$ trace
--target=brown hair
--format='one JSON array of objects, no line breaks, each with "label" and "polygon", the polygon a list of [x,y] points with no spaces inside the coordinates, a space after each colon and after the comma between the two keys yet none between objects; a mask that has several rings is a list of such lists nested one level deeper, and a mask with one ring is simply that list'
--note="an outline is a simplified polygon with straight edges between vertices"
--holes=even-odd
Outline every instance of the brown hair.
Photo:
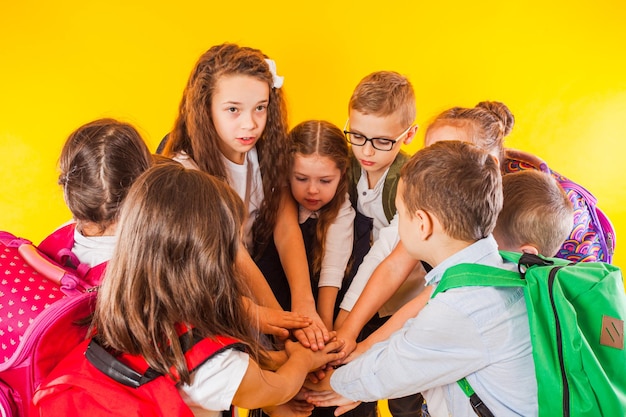
[{"label": "brown hair", "polygon": [[311,120],[300,123],[292,129],[289,135],[292,155],[298,153],[304,155],[317,155],[330,158],[341,172],[341,177],[334,197],[330,202],[320,209],[316,230],[315,243],[313,248],[312,276],[318,276],[321,269],[322,259],[325,252],[325,245],[328,228],[336,218],[342,205],[345,200],[348,189],[348,181],[346,172],[349,161],[349,153],[348,146],[342,131],[334,125],[326,121],[318,120]]},{"label": "brown hair", "polygon": [[548,174],[533,170],[525,170],[514,173],[506,174],[503,178],[503,191],[504,201],[502,210],[498,218],[494,233],[501,245],[510,248],[518,248],[526,244],[536,247],[539,253],[546,256],[554,256],[570,234],[573,223],[573,206],[563,190],[554,178]]},{"label": "brown hair", "polygon": [[404,76],[396,72],[388,71],[379,71],[368,75],[362,79],[356,87],[349,101],[349,110],[353,109],[365,114],[371,114],[377,116],[388,116],[396,113],[400,115],[402,121],[407,127],[413,123],[416,116],[415,97],[413,88],[409,80]]},{"label": "brown hair", "polygon": [[211,48],[199,58],[190,76],[179,107],[179,114],[164,150],[164,154],[170,156],[182,151],[188,154],[201,170],[223,179],[228,178],[222,156],[218,146],[219,140],[212,118],[211,111],[212,99],[216,84],[221,76],[238,75],[246,75],[267,83],[270,88],[269,102],[267,110],[267,122],[262,135],[256,145],[263,182],[264,199],[253,227],[254,253],[260,253],[267,243],[272,234],[276,221],[282,188],[287,184],[288,166],[288,153],[286,107],[281,88],[273,88],[273,77],[264,54],[256,49],[225,43]]},{"label": "brown hair", "polygon": [[410,214],[420,209],[433,213],[440,222],[445,232],[452,238],[467,242],[473,242],[485,237],[492,233],[498,215],[502,207],[502,182],[499,168],[494,158],[483,150],[469,143],[457,141],[441,141],[418,151],[402,168],[401,175],[404,185],[403,200]]},{"label": "brown hair", "polygon": [[194,336],[205,337],[224,335],[236,338],[247,344],[253,353],[258,347],[243,305],[242,296],[248,293],[243,280],[235,266],[235,260],[239,246],[245,208],[239,196],[222,181],[198,170],[189,170],[175,164],[161,164],[153,167],[138,179],[131,189],[120,218],[118,244],[108,266],[95,311],[94,324],[103,345],[114,350],[142,356],[157,371],[166,374],[174,367],[184,383],[189,381],[189,374],[176,330],[177,323],[192,326]]},{"label": "brown hair", "polygon": [[149,149],[135,128],[129,124],[110,119],[99,119],[83,125],[70,134],[63,147],[59,161],[60,173],[58,182],[63,188],[66,203],[77,223],[90,222],[98,226],[101,232],[117,221],[119,209],[130,187],[137,177],[151,165],[152,158]]},{"label": "brown hair", "polygon": [[466,130],[472,143],[490,153],[499,157],[500,161],[504,161],[503,153],[504,147],[504,139],[511,131],[515,122],[514,117],[507,106],[500,102],[492,101],[482,101],[472,108],[454,107],[439,114],[426,130],[426,138],[431,130],[443,125],[449,125]]}]

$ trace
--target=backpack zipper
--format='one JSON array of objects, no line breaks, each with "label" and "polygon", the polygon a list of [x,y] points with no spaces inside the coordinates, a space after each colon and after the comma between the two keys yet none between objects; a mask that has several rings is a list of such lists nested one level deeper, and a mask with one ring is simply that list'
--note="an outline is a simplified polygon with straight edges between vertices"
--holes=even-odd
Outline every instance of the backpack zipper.
[{"label": "backpack zipper", "polygon": [[558,354],[562,382],[563,384],[563,396],[562,400],[563,404],[563,416],[570,416],[570,403],[569,386],[565,369],[563,350],[563,345],[561,327],[555,304],[553,290],[555,278],[557,273],[563,266],[556,266],[550,270],[548,281],[548,286],[551,305],[555,320],[557,350]]}]

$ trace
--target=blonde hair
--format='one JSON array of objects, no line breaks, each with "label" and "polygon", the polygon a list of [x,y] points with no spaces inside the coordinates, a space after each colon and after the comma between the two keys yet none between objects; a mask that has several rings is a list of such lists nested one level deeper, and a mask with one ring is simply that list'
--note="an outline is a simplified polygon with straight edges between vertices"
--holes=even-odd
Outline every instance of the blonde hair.
[{"label": "blonde hair", "polygon": [[291,142],[292,162],[294,154],[309,155],[318,155],[330,158],[341,172],[341,177],[335,195],[332,200],[319,210],[319,215],[316,227],[315,243],[313,247],[312,276],[317,277],[321,269],[322,260],[325,252],[325,245],[328,228],[336,218],[345,199],[348,188],[348,181],[346,172],[349,161],[349,150],[343,132],[336,126],[326,121],[318,120],[311,120],[300,123],[292,129],[289,135]]},{"label": "blonde hair", "polygon": [[455,239],[471,243],[487,236],[493,232],[497,217],[502,207],[502,182],[499,168],[494,158],[483,150],[469,143],[457,141],[441,141],[420,150],[405,164],[401,171],[404,189],[401,197],[410,214],[420,209],[433,213],[440,222],[446,234]]},{"label": "blonde hair", "polygon": [[189,375],[176,328],[180,324],[192,326],[192,337],[210,337],[224,335],[236,338],[247,344],[253,354],[259,351],[256,337],[244,310],[242,298],[248,291],[239,272],[235,267],[235,259],[240,246],[240,238],[245,209],[239,196],[221,180],[200,171],[186,169],[177,164],[160,164],[149,169],[134,184],[123,207],[118,230],[118,241],[113,257],[109,263],[98,299],[93,324],[103,345],[116,351],[143,356],[153,369],[164,374],[171,373],[170,369],[176,369],[183,382],[189,382]]},{"label": "blonde hair", "polygon": [[494,233],[501,245],[510,248],[518,248],[524,245],[534,246],[540,254],[547,256],[554,256],[570,234],[572,229],[574,212],[572,204],[556,180],[549,174],[533,170],[525,170],[514,173],[503,175],[503,191],[504,201],[502,210],[498,218]]},{"label": "blonde hair", "polygon": [[383,117],[395,114],[399,115],[403,124],[409,126],[414,122],[416,115],[415,96],[413,88],[409,80],[404,76],[396,72],[388,71],[379,71],[368,75],[362,79],[356,87],[349,101],[349,110],[355,110],[365,114],[370,114]]},{"label": "blonde hair", "polygon": [[253,227],[254,253],[260,254],[272,235],[279,207],[282,188],[287,185],[289,158],[288,154],[286,106],[283,96],[282,88],[273,88],[274,82],[266,57],[260,50],[228,43],[211,47],[199,58],[190,76],[179,107],[179,114],[164,150],[164,154],[170,156],[182,151],[188,154],[201,170],[224,179],[228,178],[226,168],[218,145],[220,140],[212,119],[211,107],[213,94],[218,81],[222,76],[237,75],[250,76],[268,84],[270,91],[266,126],[256,145],[263,182],[264,199]]},{"label": "blonde hair", "polygon": [[500,102],[494,101],[482,101],[472,108],[454,107],[445,111],[440,114],[431,122],[426,131],[425,137],[428,137],[429,132],[436,128],[443,126],[452,126],[466,131],[471,142],[477,146],[498,157],[500,161],[504,161],[503,153],[504,151],[504,139],[511,131],[514,125],[515,121],[514,117],[507,106]]}]

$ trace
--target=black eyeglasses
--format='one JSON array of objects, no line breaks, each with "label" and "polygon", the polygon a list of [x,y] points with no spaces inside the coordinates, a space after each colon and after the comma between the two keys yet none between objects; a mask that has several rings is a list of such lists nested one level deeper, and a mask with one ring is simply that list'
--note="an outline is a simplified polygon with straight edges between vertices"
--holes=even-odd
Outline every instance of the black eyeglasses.
[{"label": "black eyeglasses", "polygon": [[369,138],[364,135],[357,133],[351,132],[346,130],[349,120],[348,118],[344,127],[343,131],[349,143],[356,146],[363,146],[369,141],[374,149],[382,151],[391,151],[396,142],[398,142],[402,137],[408,133],[412,126],[410,126],[402,133],[395,139],[377,138]]}]

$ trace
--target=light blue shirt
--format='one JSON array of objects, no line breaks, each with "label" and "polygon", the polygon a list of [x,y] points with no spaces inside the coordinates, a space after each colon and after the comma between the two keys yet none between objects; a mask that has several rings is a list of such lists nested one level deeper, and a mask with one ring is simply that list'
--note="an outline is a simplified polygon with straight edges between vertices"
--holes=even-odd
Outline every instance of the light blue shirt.
[{"label": "light blue shirt", "polygon": [[[427,304],[417,317],[410,320],[387,340],[377,344],[354,361],[336,370],[331,378],[331,385],[336,392],[352,400],[371,401],[387,398],[396,398],[419,392],[423,392],[432,416],[476,417],[468,399],[457,384],[457,380],[465,377],[495,416],[536,416],[538,412],[537,399],[537,388],[526,307],[522,288],[466,287],[450,290],[439,294]],[[460,263],[477,263],[517,271],[517,265],[504,262],[498,253],[496,240],[489,236],[454,254],[426,275],[428,284],[437,285],[446,269]]]}]

